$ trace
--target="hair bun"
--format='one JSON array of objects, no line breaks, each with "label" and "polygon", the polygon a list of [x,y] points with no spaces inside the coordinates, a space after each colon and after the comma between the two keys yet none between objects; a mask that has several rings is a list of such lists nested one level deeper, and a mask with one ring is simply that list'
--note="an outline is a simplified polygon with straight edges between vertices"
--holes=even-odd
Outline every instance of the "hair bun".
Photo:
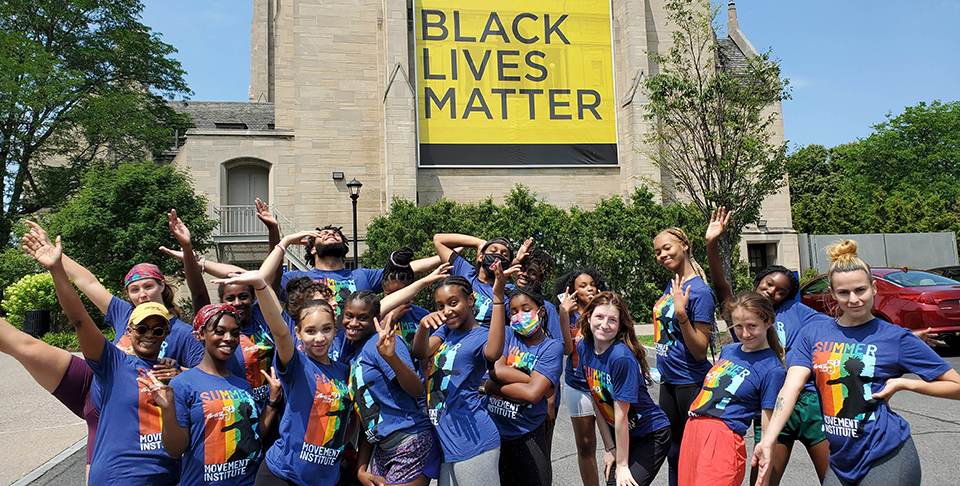
[{"label": "hair bun", "polygon": [[389,260],[395,265],[399,267],[405,267],[409,266],[412,261],[414,257],[414,251],[408,247],[401,247],[390,254]]},{"label": "hair bun", "polygon": [[826,251],[829,261],[834,262],[845,260],[853,259],[857,258],[857,250],[858,246],[855,240],[848,239],[832,245],[826,248]]}]

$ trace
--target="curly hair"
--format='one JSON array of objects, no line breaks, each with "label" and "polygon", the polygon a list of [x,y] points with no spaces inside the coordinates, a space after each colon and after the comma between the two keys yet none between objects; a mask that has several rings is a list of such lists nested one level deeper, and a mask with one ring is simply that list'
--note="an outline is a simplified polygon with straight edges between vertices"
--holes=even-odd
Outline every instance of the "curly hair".
[{"label": "curly hair", "polygon": [[794,300],[800,287],[799,281],[794,273],[785,267],[780,265],[773,265],[765,268],[758,273],[754,279],[754,289],[758,288],[763,279],[767,276],[776,273],[780,273],[784,274],[788,281],[789,285],[788,291],[783,300],[785,301]]}]

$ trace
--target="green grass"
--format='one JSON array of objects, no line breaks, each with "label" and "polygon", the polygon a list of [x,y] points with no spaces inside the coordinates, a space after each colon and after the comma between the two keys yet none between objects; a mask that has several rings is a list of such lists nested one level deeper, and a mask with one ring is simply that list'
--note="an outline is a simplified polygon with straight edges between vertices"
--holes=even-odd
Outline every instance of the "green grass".
[{"label": "green grass", "polygon": [[648,336],[637,336],[638,339],[641,345],[649,347],[654,347],[655,342],[654,337],[655,336],[650,335]]}]

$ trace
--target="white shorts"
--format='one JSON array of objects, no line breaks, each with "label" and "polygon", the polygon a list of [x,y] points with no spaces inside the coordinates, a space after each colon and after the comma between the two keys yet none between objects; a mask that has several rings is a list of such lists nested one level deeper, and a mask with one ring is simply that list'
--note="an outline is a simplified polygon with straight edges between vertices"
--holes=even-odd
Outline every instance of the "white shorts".
[{"label": "white shorts", "polygon": [[571,387],[564,383],[563,386],[563,398],[571,418],[590,416],[594,416],[594,411],[591,394],[581,391]]}]

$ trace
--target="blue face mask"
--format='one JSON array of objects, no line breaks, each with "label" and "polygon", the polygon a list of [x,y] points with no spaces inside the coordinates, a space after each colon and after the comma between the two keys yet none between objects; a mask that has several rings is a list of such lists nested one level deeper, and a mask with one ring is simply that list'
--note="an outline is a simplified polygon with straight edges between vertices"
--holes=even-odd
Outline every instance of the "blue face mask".
[{"label": "blue face mask", "polygon": [[510,320],[510,327],[521,336],[529,336],[535,333],[541,326],[541,321],[537,312],[529,311],[527,312],[520,312],[512,316]]}]

